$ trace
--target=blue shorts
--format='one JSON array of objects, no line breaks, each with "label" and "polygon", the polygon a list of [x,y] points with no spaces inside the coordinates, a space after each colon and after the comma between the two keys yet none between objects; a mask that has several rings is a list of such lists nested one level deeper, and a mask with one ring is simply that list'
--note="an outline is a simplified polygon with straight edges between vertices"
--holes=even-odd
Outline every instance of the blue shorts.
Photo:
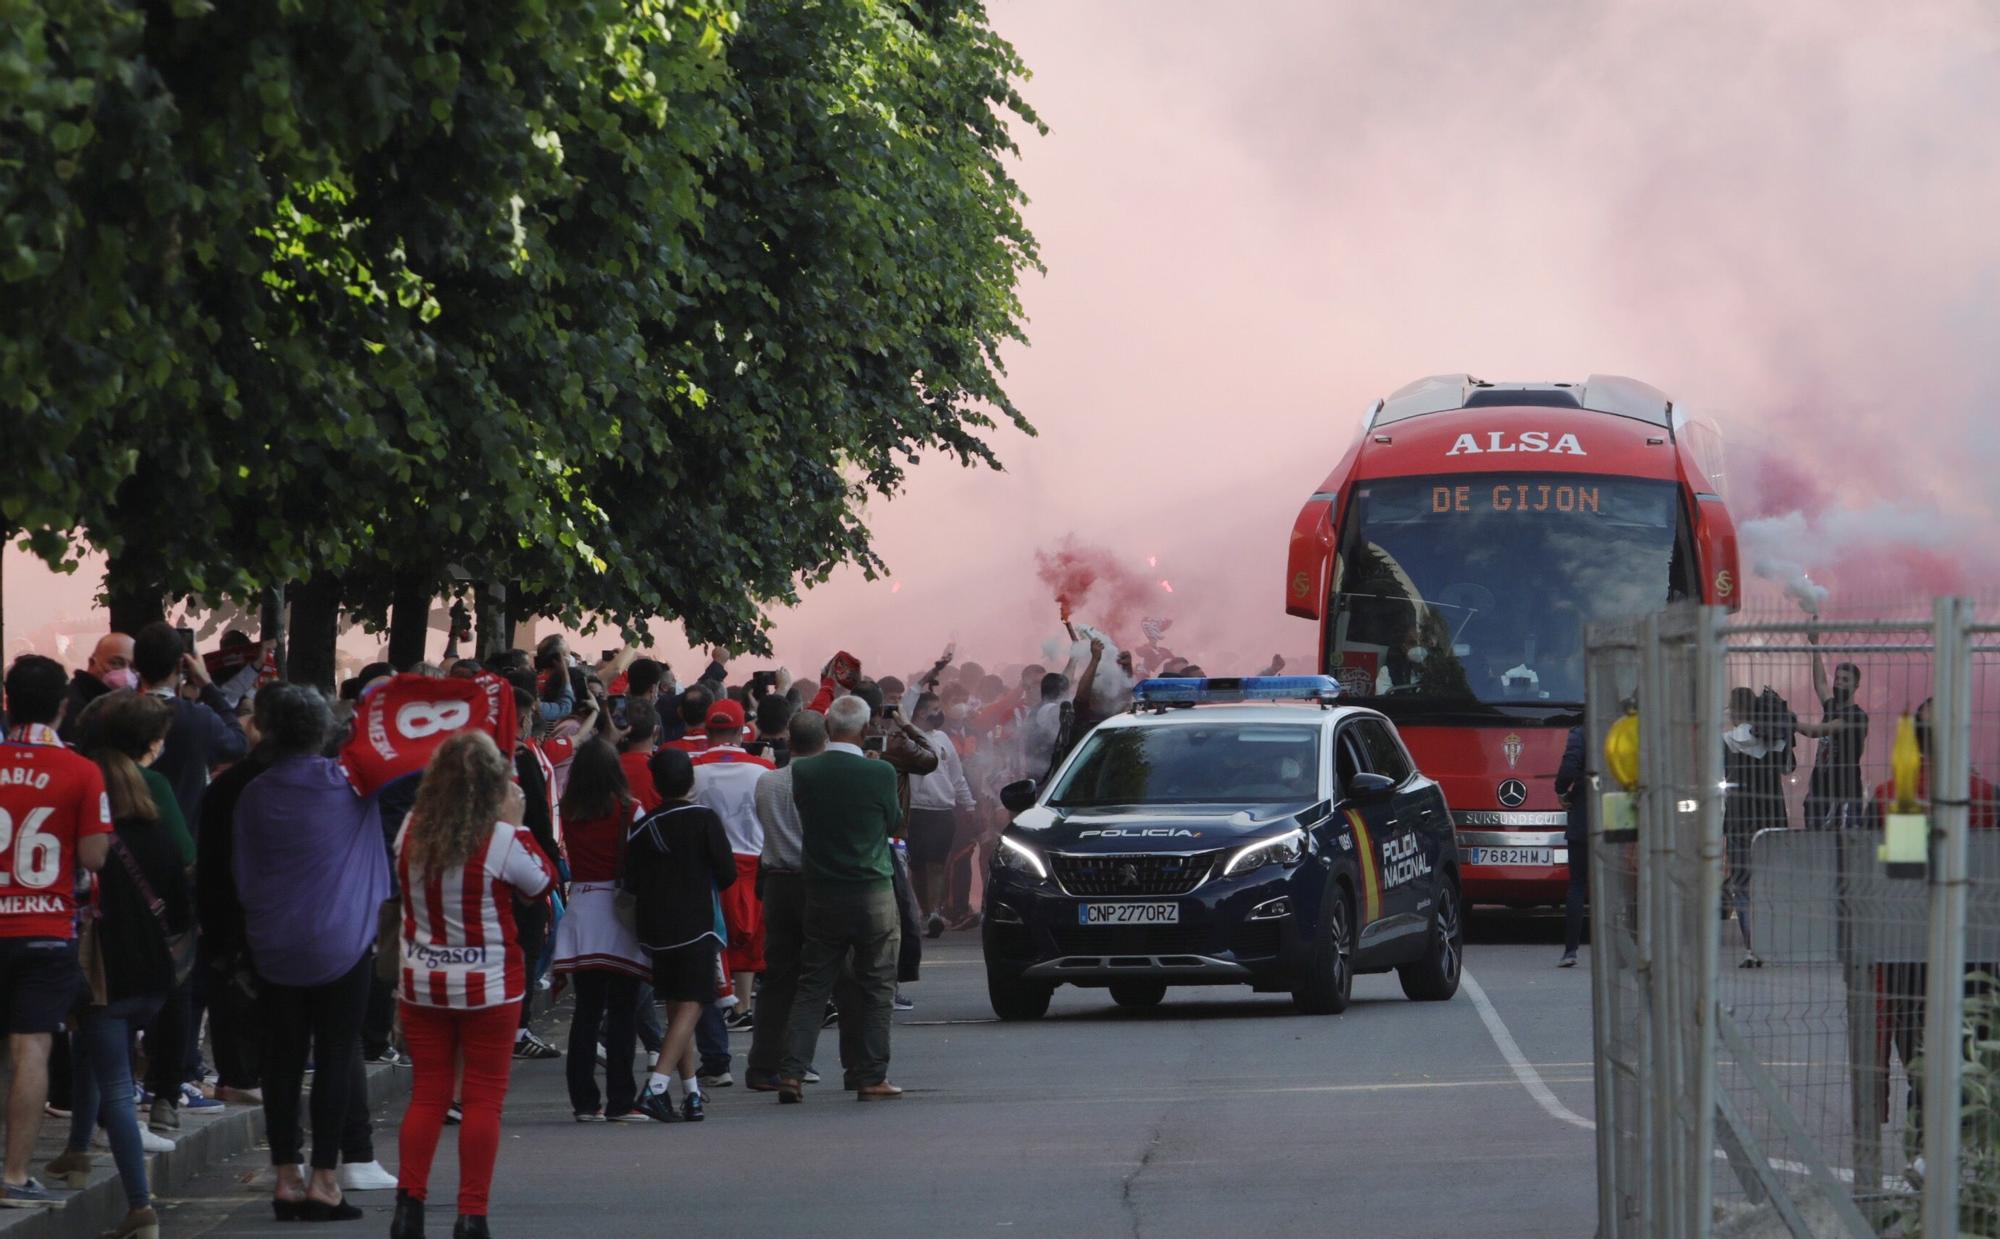
[{"label": "blue shorts", "polygon": [[83,978],[78,965],[74,940],[45,938],[0,938],[0,1000],[5,1004],[6,1033],[15,1035],[53,1033],[68,1017],[80,995]]}]

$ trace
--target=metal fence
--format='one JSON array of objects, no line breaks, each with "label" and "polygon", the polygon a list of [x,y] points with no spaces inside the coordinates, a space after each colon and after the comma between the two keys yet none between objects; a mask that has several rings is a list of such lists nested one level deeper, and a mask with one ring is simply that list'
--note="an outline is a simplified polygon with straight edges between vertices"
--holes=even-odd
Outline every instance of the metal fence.
[{"label": "metal fence", "polygon": [[[1690,608],[1590,632],[1587,726],[1596,792],[1591,855],[1600,1235],[2000,1235],[2000,1021],[1993,977],[2000,962],[2000,832],[1992,787],[1979,775],[2000,765],[2000,629],[1963,600],[1941,600],[1930,613],[1808,621],[1803,615],[1743,616]],[[1627,713],[1638,719],[1638,774],[1629,791],[1609,775],[1603,740]],[[1915,821],[1900,816],[1894,770],[1899,743],[1918,793]],[[1858,677],[1851,699],[1822,700]]]}]

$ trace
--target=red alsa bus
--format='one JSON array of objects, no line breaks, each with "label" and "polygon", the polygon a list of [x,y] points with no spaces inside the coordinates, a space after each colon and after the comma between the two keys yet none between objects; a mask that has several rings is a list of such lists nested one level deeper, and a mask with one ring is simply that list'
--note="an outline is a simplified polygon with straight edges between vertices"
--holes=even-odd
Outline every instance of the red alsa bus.
[{"label": "red alsa bus", "polygon": [[1390,715],[1424,772],[1441,783],[1455,817],[1467,901],[1521,905],[1561,903],[1568,879],[1564,810],[1552,787],[1568,731],[1583,718],[1585,626],[1593,620],[1647,613],[1684,598],[1734,606],[1740,581],[1734,524],[1696,456],[1704,439],[1659,390],[1630,379],[1595,374],[1582,383],[1495,384],[1460,374],[1420,379],[1374,404],[1358,439],[1302,509],[1289,540],[1286,611],[1320,623],[1319,669],[1340,679],[1344,693]]}]

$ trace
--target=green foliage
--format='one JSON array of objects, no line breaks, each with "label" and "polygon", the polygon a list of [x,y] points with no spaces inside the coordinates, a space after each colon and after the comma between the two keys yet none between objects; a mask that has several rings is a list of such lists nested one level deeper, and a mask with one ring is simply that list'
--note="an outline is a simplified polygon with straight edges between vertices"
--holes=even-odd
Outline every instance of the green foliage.
[{"label": "green foliage", "polygon": [[[1967,1236],[1993,1235],[2000,1226],[2000,979],[1985,970],[1968,971],[1959,1051],[1962,1055],[1959,1106],[1960,1149],[1959,1232]],[[1897,1225],[1914,1234],[1921,1222],[1920,1194],[1892,1203],[1885,1218],[1884,1233],[1893,1233]],[[1920,1080],[1925,1069],[1921,1055],[1906,1067],[1912,1078]],[[1912,1152],[1921,1151],[1921,1128],[1912,1131]]]},{"label": "green foliage", "polygon": [[143,6],[131,0],[0,0],[0,407],[28,428],[0,468],[0,519],[56,564],[83,538],[168,594],[245,595],[264,584],[333,573],[360,612],[380,614],[398,577],[443,584],[450,564],[512,585],[532,609],[573,619],[588,611],[633,628],[654,615],[680,619],[694,639],[760,645],[761,608],[847,561],[877,567],[861,515],[866,495],[895,493],[907,463],[926,450],[996,465],[982,434],[1001,417],[1027,429],[1002,388],[998,348],[1020,335],[1015,278],[1038,263],[1008,168],[1011,124],[1040,125],[1013,89],[1024,69],[975,3],[772,0],[742,16],[704,0],[502,0]]}]

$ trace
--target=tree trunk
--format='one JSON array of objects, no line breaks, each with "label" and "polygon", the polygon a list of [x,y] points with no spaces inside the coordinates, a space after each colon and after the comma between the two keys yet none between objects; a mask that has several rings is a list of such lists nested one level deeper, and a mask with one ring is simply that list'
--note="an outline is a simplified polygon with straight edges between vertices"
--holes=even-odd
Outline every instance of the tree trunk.
[{"label": "tree trunk", "polygon": [[418,576],[403,576],[395,580],[387,661],[400,672],[409,670],[425,660],[433,600],[426,578]]},{"label": "tree trunk", "polygon": [[335,655],[340,605],[340,586],[336,577],[321,573],[289,590],[290,620],[288,672],[291,682],[333,690],[337,671]]},{"label": "tree trunk", "polygon": [[489,661],[509,648],[512,631],[506,600],[507,592],[505,586],[479,582],[475,584],[476,626],[476,647],[480,661]]},{"label": "tree trunk", "polygon": [[277,585],[266,589],[263,594],[260,621],[260,640],[274,642],[272,656],[278,679],[286,679],[288,661],[285,628],[285,586]]},{"label": "tree trunk", "polygon": [[144,625],[165,619],[164,594],[155,581],[148,579],[148,574],[127,558],[114,556],[107,563],[104,581],[104,596],[110,616],[109,631],[135,635]]}]

